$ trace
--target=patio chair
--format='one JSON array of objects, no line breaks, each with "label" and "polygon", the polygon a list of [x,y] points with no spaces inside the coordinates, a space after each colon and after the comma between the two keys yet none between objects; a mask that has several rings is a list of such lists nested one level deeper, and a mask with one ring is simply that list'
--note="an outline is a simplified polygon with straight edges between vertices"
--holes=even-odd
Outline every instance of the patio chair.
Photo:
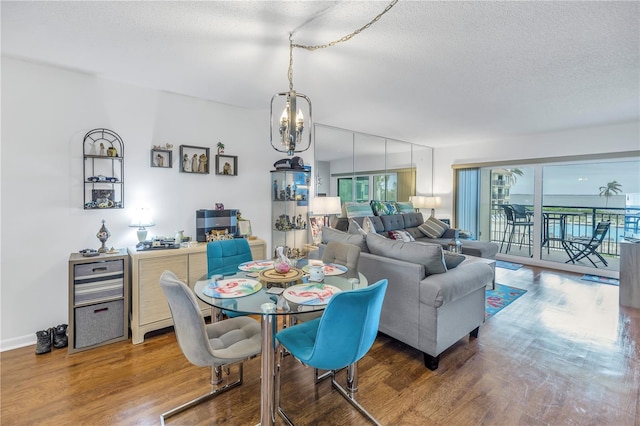
[{"label": "patio chair", "polygon": [[[525,211],[523,206],[517,205],[502,205],[507,221],[504,230],[503,237],[500,248],[500,253],[506,240],[507,231],[509,232],[509,236],[505,253],[509,253],[516,230],[516,228],[521,235],[519,248],[522,248],[522,246],[525,235],[528,235],[528,246],[529,256],[532,256],[531,245],[531,230],[533,223],[530,218],[530,215]],[[520,231],[524,228],[525,232]]]},{"label": "patio chair", "polygon": [[[570,257],[565,263],[571,262],[575,264],[575,262],[585,258],[591,262],[594,267],[598,268],[595,262],[602,262],[604,266],[608,266],[607,261],[596,251],[601,245],[610,227],[610,221],[598,222],[591,238],[585,237],[574,238],[563,241],[563,244]],[[598,260],[594,261],[590,256],[597,256]]]}]

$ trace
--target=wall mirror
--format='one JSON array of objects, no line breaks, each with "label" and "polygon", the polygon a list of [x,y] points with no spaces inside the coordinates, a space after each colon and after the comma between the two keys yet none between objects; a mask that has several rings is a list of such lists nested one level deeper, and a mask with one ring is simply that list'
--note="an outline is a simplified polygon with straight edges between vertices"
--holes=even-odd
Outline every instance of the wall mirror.
[{"label": "wall mirror", "polygon": [[432,195],[432,168],[433,148],[369,134],[334,127],[316,123],[314,126],[315,192],[317,196],[340,196],[341,202],[350,201],[366,202],[373,199],[385,201],[408,201],[411,195]]}]

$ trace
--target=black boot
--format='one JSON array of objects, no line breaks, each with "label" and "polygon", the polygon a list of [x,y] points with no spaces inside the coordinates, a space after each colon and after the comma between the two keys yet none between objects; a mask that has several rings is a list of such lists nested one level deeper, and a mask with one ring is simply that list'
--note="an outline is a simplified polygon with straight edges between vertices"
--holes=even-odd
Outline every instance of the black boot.
[{"label": "black boot", "polygon": [[57,325],[53,330],[53,347],[58,348],[63,348],[68,346],[67,328],[67,324]]},{"label": "black boot", "polygon": [[36,332],[37,340],[37,345],[35,351],[36,354],[42,354],[50,352],[52,347],[52,336],[53,332],[52,328],[47,330],[44,330]]}]

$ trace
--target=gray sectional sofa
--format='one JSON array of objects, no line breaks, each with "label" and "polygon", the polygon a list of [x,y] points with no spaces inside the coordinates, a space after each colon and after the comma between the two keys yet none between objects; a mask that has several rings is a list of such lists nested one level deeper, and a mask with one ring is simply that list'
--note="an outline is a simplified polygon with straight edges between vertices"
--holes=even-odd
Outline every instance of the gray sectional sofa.
[{"label": "gray sectional sofa", "polygon": [[[388,236],[388,231],[399,230],[405,230],[411,234],[416,241],[433,243],[441,245],[445,249],[455,235],[455,229],[449,229],[439,238],[430,238],[417,228],[425,222],[422,213],[411,213],[397,214],[382,216],[368,216],[375,226],[376,232],[384,236]],[[497,244],[488,242],[460,239],[462,246],[462,253],[466,255],[494,259],[499,248]],[[332,226],[335,229],[347,232],[349,228],[349,218],[338,218]],[[365,217],[354,217],[353,219],[362,227]]]},{"label": "gray sectional sofa", "polygon": [[480,324],[484,323],[485,307],[485,287],[492,284],[494,271],[487,263],[476,257],[443,252],[442,245],[425,242],[405,242],[389,239],[376,234],[347,233],[326,227],[323,231],[323,243],[318,254],[322,253],[323,245],[333,240],[358,245],[361,249],[358,268],[367,278],[370,284],[386,278],[389,282],[384,301],[380,320],[379,331],[423,352],[426,367],[432,370],[437,369],[441,353],[468,334],[473,337],[477,337]]}]

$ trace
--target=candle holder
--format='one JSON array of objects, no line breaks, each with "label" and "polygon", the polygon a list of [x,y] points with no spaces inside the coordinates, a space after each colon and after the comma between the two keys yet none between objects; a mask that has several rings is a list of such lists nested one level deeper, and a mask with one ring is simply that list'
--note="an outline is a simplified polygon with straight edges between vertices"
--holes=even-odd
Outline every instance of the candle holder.
[{"label": "candle holder", "polygon": [[109,230],[108,230],[105,225],[105,221],[103,218],[102,223],[102,225],[98,232],[96,236],[102,244],[102,245],[98,250],[99,253],[106,253],[108,250],[105,244],[108,239],[111,235]]}]

